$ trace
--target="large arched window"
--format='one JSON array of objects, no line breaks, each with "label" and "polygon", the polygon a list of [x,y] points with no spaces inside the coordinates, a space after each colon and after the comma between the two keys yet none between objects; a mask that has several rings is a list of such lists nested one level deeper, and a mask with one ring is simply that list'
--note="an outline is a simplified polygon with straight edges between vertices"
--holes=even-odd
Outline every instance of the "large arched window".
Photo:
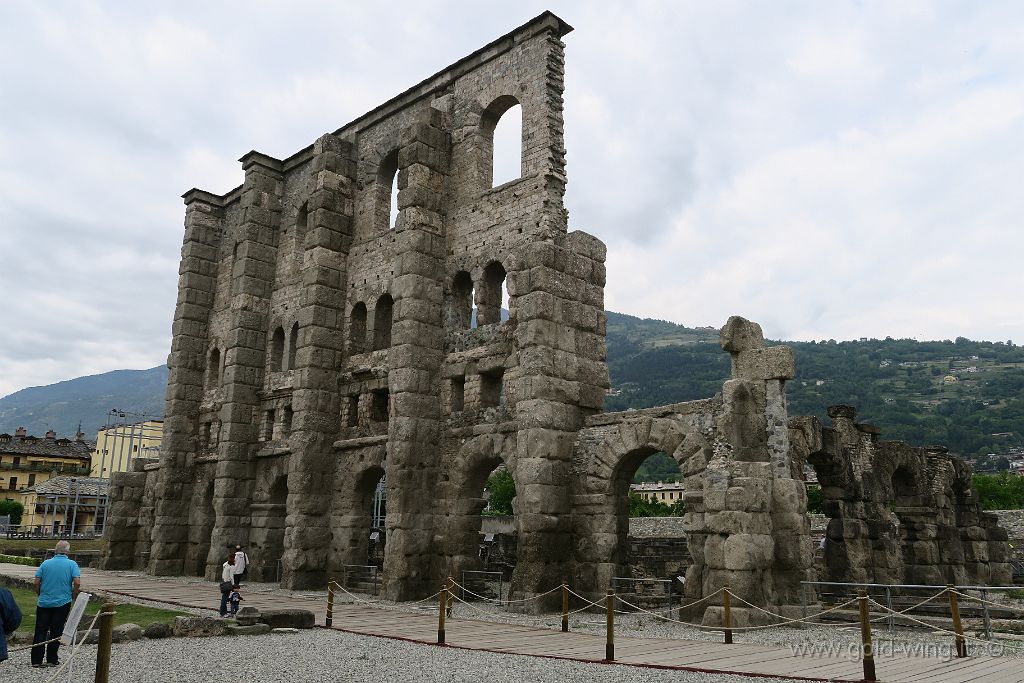
[{"label": "large arched window", "polygon": [[364,302],[359,302],[354,305],[350,315],[349,328],[349,346],[350,354],[356,354],[363,353],[366,349],[367,321],[367,308]]},{"label": "large arched window", "polygon": [[299,327],[297,322],[292,325],[289,337],[288,352],[288,360],[287,369],[295,369],[296,365],[296,359],[298,340]]},{"label": "large arched window", "polygon": [[482,281],[475,290],[477,322],[478,326],[496,323],[501,321],[501,313],[504,297],[504,285],[506,273],[502,264],[496,261],[492,261],[484,268]]},{"label": "large arched window", "polygon": [[471,275],[465,271],[459,271],[452,280],[450,305],[450,326],[456,329],[470,329],[472,320],[473,296],[473,284]]},{"label": "large arched window", "polygon": [[270,360],[270,367],[271,371],[278,371],[283,370],[284,347],[285,339],[283,327],[279,327],[274,330],[272,337]]},{"label": "large arched window", "polygon": [[384,156],[378,168],[375,191],[375,210],[374,223],[380,232],[395,228],[398,214],[398,152],[397,148]]},{"label": "large arched window", "polygon": [[393,311],[393,299],[389,294],[385,293],[377,301],[374,311],[374,349],[388,349],[391,345],[391,338]]},{"label": "large arched window", "polygon": [[481,115],[481,176],[485,187],[490,188],[520,178],[523,172],[522,163],[523,158],[522,147],[523,128],[522,119],[522,108],[516,98],[508,95],[497,98]]}]

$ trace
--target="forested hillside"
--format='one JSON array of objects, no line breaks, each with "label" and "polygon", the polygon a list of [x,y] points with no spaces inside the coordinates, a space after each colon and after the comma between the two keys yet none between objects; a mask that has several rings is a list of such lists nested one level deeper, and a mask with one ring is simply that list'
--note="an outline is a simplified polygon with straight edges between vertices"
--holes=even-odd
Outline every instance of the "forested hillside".
[{"label": "forested hillside", "polygon": [[[817,415],[827,423],[826,406],[844,402],[858,407],[858,419],[881,426],[884,438],[905,440],[918,445],[943,444],[964,457],[978,460],[979,470],[1007,466],[1003,456],[1024,443],[1024,348],[1009,342],[976,342],[961,337],[953,341],[920,342],[906,339],[867,339],[845,342],[783,342],[795,349],[797,376],[787,384],[790,414]],[[729,373],[729,357],[718,346],[717,330],[688,328],[661,321],[644,320],[609,312],[608,351],[612,391],[606,402],[607,411],[645,407],[712,396]]]}]

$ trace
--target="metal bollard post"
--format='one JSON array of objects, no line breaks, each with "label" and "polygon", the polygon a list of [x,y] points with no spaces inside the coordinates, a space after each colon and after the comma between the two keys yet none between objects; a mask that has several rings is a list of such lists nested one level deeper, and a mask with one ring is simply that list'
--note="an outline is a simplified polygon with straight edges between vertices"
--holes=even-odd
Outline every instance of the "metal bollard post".
[{"label": "metal bollard post", "polygon": [[94,683],[109,683],[112,635],[114,612],[114,604],[108,602],[103,604],[101,610],[103,614],[99,617],[99,638]]},{"label": "metal bollard post", "polygon": [[606,596],[606,661],[614,661],[615,657],[614,652],[614,601],[615,599],[613,591],[609,590]]},{"label": "metal bollard post", "polygon": [[858,593],[859,612],[862,641],[862,656],[864,679],[866,681],[877,681],[874,662],[868,600],[866,593],[862,588]]},{"label": "metal bollard post", "polygon": [[325,622],[325,626],[328,628],[332,628],[333,618],[334,594],[334,586],[335,582],[333,577],[331,577],[328,584],[327,599],[327,610]]},{"label": "metal bollard post", "polygon": [[[886,602],[888,609],[892,610],[892,603],[891,588],[887,585],[885,589],[886,595]],[[894,627],[894,617],[893,612],[890,610],[888,618],[888,631],[891,633]]]},{"label": "metal bollard post", "polygon": [[728,585],[725,585],[723,591],[723,616],[724,638],[725,644],[733,644],[733,636],[731,628],[731,615],[730,592]]},{"label": "metal bollard post", "polygon": [[967,651],[966,642],[964,638],[962,625],[955,586],[949,585],[947,589],[955,635],[955,646],[958,659],[967,657]]},{"label": "metal bollard post", "polygon": [[445,644],[445,622],[448,585],[448,583],[443,584],[439,593],[439,610],[438,625],[437,644],[441,645]]},{"label": "metal bollard post", "polygon": [[568,588],[566,582],[563,581],[562,588],[562,611],[561,628],[562,632],[568,632],[569,629],[568,624],[569,598]]},{"label": "metal bollard post", "polygon": [[983,605],[983,618],[984,622],[985,638],[989,640],[992,638],[991,631],[991,622],[987,599],[988,595],[986,588],[981,590]]}]

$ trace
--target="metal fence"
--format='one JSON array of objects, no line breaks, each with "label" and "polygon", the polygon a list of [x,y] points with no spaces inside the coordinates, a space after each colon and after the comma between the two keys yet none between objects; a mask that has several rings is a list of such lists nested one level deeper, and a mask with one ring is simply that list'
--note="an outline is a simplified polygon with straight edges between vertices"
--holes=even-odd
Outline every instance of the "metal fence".
[{"label": "metal fence", "polygon": [[677,597],[673,580],[666,579],[620,577],[613,577],[611,583],[612,592],[624,601],[636,607],[647,609],[664,606],[666,616],[670,617],[673,604]]},{"label": "metal fence", "polygon": [[342,565],[342,574],[339,584],[347,589],[377,595],[380,589],[381,577],[380,568],[375,565]]},{"label": "metal fence", "polygon": [[490,571],[479,571],[463,570],[461,574],[461,599],[468,602],[481,599],[501,602],[508,599],[507,591],[509,585],[504,581],[502,572]]},{"label": "metal fence", "polygon": [[[947,590],[950,586],[915,584],[892,584],[825,582],[806,582],[801,582],[803,589],[803,610],[806,617],[808,607],[819,600],[824,604],[839,603],[858,595],[858,591],[863,590],[866,594],[891,610],[885,618],[888,630],[892,631],[896,625],[902,625],[899,613],[913,614],[917,617],[937,619],[947,618],[950,612]],[[1010,604],[1002,607],[990,600],[996,594],[1022,590],[1020,586],[958,586],[954,589],[967,596],[978,597],[977,604],[970,604],[965,600],[957,606],[964,618],[981,619],[986,639],[992,639],[992,618],[1017,619],[1021,611]]]}]

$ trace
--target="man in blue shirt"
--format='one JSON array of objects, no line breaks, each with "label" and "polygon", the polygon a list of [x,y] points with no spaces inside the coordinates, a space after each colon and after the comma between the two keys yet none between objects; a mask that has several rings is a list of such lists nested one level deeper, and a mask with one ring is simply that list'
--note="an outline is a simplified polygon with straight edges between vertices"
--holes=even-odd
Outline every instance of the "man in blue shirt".
[{"label": "man in blue shirt", "polygon": [[[67,557],[71,545],[63,540],[56,543],[55,556],[43,562],[35,574],[35,585],[38,596],[36,618],[36,625],[31,653],[32,667],[43,667],[44,644],[47,640],[60,638],[73,601],[80,589],[80,569],[76,562]],[[45,645],[46,665],[59,666],[58,655],[59,642],[55,641]]]}]

